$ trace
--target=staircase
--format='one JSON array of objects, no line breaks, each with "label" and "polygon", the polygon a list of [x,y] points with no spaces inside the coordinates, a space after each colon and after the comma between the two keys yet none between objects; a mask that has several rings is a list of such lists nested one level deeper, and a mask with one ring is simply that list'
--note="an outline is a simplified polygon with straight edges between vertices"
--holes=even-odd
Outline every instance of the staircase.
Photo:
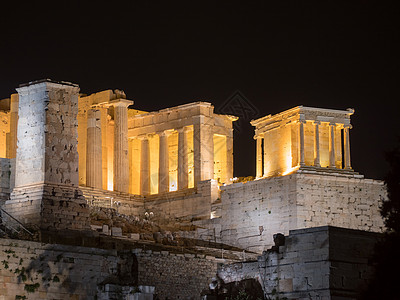
[{"label": "staircase", "polygon": [[0,208],[0,237],[5,238],[9,238],[16,235],[18,236],[19,235],[23,232],[27,233],[31,236],[35,235],[27,229],[21,222],[16,219],[11,215],[4,210],[5,209]]}]

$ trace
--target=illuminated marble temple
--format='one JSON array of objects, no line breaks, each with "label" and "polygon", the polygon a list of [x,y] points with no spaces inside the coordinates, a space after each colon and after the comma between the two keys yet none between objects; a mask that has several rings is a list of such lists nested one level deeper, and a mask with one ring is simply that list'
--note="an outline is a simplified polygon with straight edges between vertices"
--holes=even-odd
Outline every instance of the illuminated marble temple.
[{"label": "illuminated marble temple", "polygon": [[252,121],[251,124],[255,126],[256,152],[256,177],[261,178],[279,175],[286,175],[299,169],[309,169],[339,172],[348,171],[352,171],[350,159],[350,145],[349,130],[351,129],[350,116],[354,113],[354,109],[339,110],[316,108],[299,106],[274,115],[269,115]]},{"label": "illuminated marble temple", "polygon": [[[195,187],[199,181],[214,179],[221,183],[229,184],[233,176],[233,134],[232,123],[237,117],[214,113],[214,107],[208,102],[195,102],[154,112],[146,112],[130,108],[134,102],[127,99],[123,91],[107,90],[90,95],[79,94],[77,119],[78,123],[79,185],[100,189],[140,195],[145,195],[162,193]],[[0,156],[6,158],[16,158],[18,110],[18,94],[13,94],[10,98],[1,100],[0,115],[1,119]]]},{"label": "illuminated marble temple", "polygon": [[[138,111],[122,90],[107,90],[89,95],[79,94],[79,85],[44,80],[21,85],[11,97],[0,101],[0,205],[23,223],[33,223],[46,228],[70,228],[79,230],[88,228],[88,206],[94,203],[111,206],[118,202],[118,211],[126,215],[151,216],[154,222],[187,222],[201,229],[188,233],[189,237],[216,241],[260,252],[271,246],[273,233],[289,234],[290,230],[329,225],[368,231],[382,232],[384,225],[379,213],[379,205],[387,196],[383,182],[365,178],[351,168],[350,149],[350,135],[352,109],[342,110],[298,106],[275,115],[269,115],[250,122],[255,127],[256,163],[256,180],[235,183],[233,179],[233,123],[238,117],[214,113],[214,106],[207,102],[195,102],[151,112]],[[71,202],[72,212],[67,214],[63,199]]]}]

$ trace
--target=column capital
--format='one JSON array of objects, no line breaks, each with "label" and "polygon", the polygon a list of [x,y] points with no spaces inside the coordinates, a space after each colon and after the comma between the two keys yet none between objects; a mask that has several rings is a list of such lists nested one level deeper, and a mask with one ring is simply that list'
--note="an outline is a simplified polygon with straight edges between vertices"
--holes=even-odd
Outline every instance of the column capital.
[{"label": "column capital", "polygon": [[329,126],[336,126],[337,125],[336,122],[329,122]]},{"label": "column capital", "polygon": [[[158,131],[154,133],[155,134],[159,135],[161,138],[161,136],[165,136],[167,137],[171,135],[172,133],[173,135],[174,130],[167,129],[169,130],[164,130]],[[145,135],[150,136],[154,135],[152,134],[143,134]]]},{"label": "column capital", "polygon": [[183,126],[185,127],[182,127],[175,130],[179,133],[182,132],[189,132],[193,131],[193,127]]},{"label": "column capital", "polygon": [[112,100],[108,103],[104,105],[110,106],[119,107],[126,107],[126,109],[129,105],[133,105],[134,103],[134,101],[120,98],[121,99],[119,99]]},{"label": "column capital", "polygon": [[314,120],[313,123],[315,125],[321,125],[321,121],[319,120]]},{"label": "column capital", "polygon": [[146,140],[150,139],[149,138],[149,134],[140,134],[142,135],[138,135],[136,138],[141,141]]},{"label": "column capital", "polygon": [[354,127],[350,124],[343,124],[343,128],[346,128],[344,129],[349,128],[347,129],[351,129]]},{"label": "column capital", "polygon": [[263,134],[257,134],[253,136],[253,139],[256,140],[260,138],[262,138],[260,139],[264,138]]}]

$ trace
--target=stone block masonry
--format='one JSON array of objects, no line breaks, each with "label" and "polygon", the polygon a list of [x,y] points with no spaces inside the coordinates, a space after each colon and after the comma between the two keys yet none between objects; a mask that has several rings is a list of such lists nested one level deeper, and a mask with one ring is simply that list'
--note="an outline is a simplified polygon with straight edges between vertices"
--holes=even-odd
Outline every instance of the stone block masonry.
[{"label": "stone block masonry", "polygon": [[221,226],[221,242],[261,253],[264,250],[272,246],[272,235],[277,232],[288,234],[290,230],[320,226],[329,225],[376,232],[381,232],[385,226],[379,212],[379,205],[387,196],[383,181],[365,179],[361,177],[316,173],[298,173],[290,175],[263,179],[245,183],[237,183],[221,188],[221,195],[222,205],[220,222]]},{"label": "stone block masonry", "polygon": [[155,286],[157,295],[162,299],[199,299],[202,291],[208,288],[208,285],[217,272],[218,264],[224,262],[224,260],[202,255],[203,256],[197,256],[193,254],[172,254],[163,251],[159,252],[147,252],[139,251],[137,254],[139,265],[138,271],[139,284]]},{"label": "stone block masonry", "polygon": [[11,199],[7,201],[3,208],[19,220],[28,225],[34,225],[48,229],[72,229],[81,230],[89,228],[89,213],[81,193],[78,188],[79,179],[78,174],[77,129],[78,97],[79,87],[74,84],[63,82],[54,82],[50,80],[42,80],[22,85],[17,89],[19,96],[18,147],[15,174],[15,187],[11,195]]},{"label": "stone block masonry", "polygon": [[118,257],[116,251],[52,244],[43,244],[35,242],[6,239],[0,239],[0,300],[11,300],[18,299],[17,296],[25,296],[30,299],[95,299],[97,292],[97,285],[110,276],[117,273],[118,265]]},{"label": "stone block masonry", "polygon": [[223,266],[219,269],[218,274],[222,280],[226,283],[252,278],[258,279],[266,294],[270,297],[276,297],[292,299],[356,299],[358,294],[368,283],[372,270],[369,260],[373,252],[374,246],[378,239],[380,234],[368,232],[327,226],[290,231],[285,240],[285,245],[274,251],[266,251],[258,257],[258,261],[238,263]]},{"label": "stone block masonry", "polygon": [[0,207],[4,204],[5,200],[9,199],[10,191],[10,182],[11,168],[10,159],[2,158],[0,158]]},{"label": "stone block masonry", "polygon": [[113,250],[52,244],[46,244],[28,241],[5,239],[0,239],[0,300],[14,300],[18,296],[27,296],[27,299],[71,299],[84,300],[97,299],[108,283],[124,286],[154,286],[159,299],[199,299],[201,291],[208,288],[208,284],[217,272],[218,265],[223,262],[231,262],[209,256],[190,254],[176,254],[165,251],[156,252],[150,250],[144,251],[140,249],[120,252]]}]

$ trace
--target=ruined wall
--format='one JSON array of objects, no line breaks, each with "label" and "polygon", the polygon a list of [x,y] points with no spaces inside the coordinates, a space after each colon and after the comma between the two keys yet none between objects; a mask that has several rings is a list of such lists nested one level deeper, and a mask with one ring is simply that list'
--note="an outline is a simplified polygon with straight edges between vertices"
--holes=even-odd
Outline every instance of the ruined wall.
[{"label": "ruined wall", "polygon": [[10,188],[11,165],[10,159],[4,158],[0,158],[0,207],[4,204],[5,200],[9,200]]},{"label": "ruined wall", "polygon": [[160,196],[157,195],[145,197],[144,202],[144,208],[146,212],[153,212],[153,217],[155,220],[172,219],[177,219],[186,220],[210,218],[212,203],[219,198],[219,189],[217,181],[213,180],[206,180],[198,183],[197,189],[189,189],[175,192],[171,192]]},{"label": "ruined wall", "polygon": [[83,193],[86,200],[91,206],[95,206],[108,208],[112,208],[116,209],[118,213],[129,215],[139,216],[144,217],[144,196],[126,194],[121,192],[104,190],[81,186],[80,189]]},{"label": "ruined wall", "polygon": [[139,284],[143,284],[155,286],[155,293],[162,299],[191,299],[199,299],[202,291],[208,288],[208,285],[217,272],[218,263],[225,262],[224,260],[202,255],[186,254],[174,254],[163,251],[161,252],[141,251],[136,252],[139,264]]},{"label": "ruined wall", "polygon": [[384,225],[379,212],[379,202],[386,197],[386,193],[383,182],[379,181],[348,176],[323,175],[319,173],[298,173],[285,176],[258,180],[245,183],[237,183],[229,186],[221,187],[221,242],[260,252],[272,245],[272,235],[277,232],[288,234],[289,230],[327,225],[379,232],[383,230]]},{"label": "ruined wall", "polygon": [[27,296],[28,299],[94,299],[97,292],[97,285],[111,275],[117,273],[117,267],[118,259],[116,251],[51,244],[43,244],[35,242],[6,239],[0,239],[0,296],[1,299],[17,299],[16,296]]},{"label": "ruined wall", "polygon": [[264,252],[262,256],[258,257],[258,261],[238,263],[222,266],[217,273],[225,283],[251,278],[257,278],[267,295],[271,297],[286,297],[290,299],[338,299],[339,295],[343,299],[355,299],[358,293],[367,283],[371,275],[372,267],[368,262],[373,252],[373,248],[379,237],[379,234],[341,228],[325,226],[291,231],[285,240],[285,245],[279,247],[279,251],[272,251]]},{"label": "ruined wall", "polygon": [[107,283],[131,286],[138,285],[155,286],[155,293],[162,299],[198,299],[202,290],[207,288],[208,284],[217,272],[218,264],[226,261],[211,256],[188,254],[174,254],[167,251],[155,252],[138,249],[126,252],[118,252],[114,250],[110,250],[54,244],[45,244],[27,241],[6,239],[0,239],[0,299],[16,299],[16,295],[25,296],[29,299],[96,299],[97,289]]}]

